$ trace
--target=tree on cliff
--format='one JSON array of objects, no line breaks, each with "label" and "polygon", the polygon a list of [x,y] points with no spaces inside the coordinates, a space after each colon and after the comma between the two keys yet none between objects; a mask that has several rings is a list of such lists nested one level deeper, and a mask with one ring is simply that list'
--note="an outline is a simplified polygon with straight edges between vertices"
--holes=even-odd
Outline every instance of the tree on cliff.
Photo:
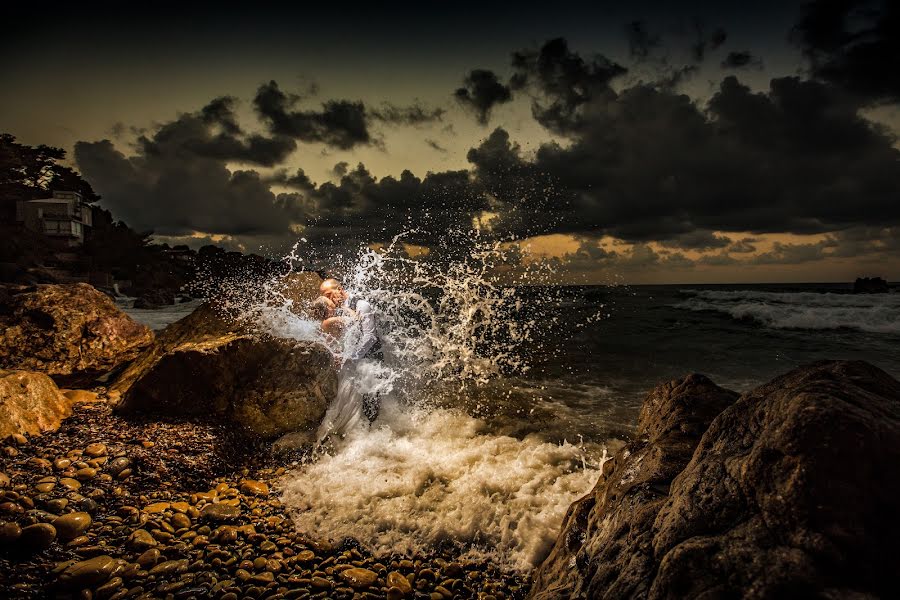
[{"label": "tree on cliff", "polygon": [[33,199],[48,195],[51,190],[74,190],[80,193],[86,202],[94,202],[100,199],[88,182],[83,179],[76,170],[59,163],[65,159],[66,153],[63,149],[46,145],[30,146],[18,143],[13,135],[6,133],[0,133],[0,222],[10,223],[15,220],[15,201]]}]

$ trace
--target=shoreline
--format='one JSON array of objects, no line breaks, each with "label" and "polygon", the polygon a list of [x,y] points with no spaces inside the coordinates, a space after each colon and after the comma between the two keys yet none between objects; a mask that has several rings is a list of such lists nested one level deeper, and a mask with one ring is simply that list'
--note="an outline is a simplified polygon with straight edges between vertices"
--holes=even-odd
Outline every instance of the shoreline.
[{"label": "shoreline", "polygon": [[[273,455],[268,444],[248,445],[224,425],[147,417],[122,418],[103,402],[78,405],[57,431],[32,438],[18,437],[3,447],[0,471],[10,479],[0,490],[0,519],[59,524],[52,540],[40,540],[32,533],[28,539],[32,549],[19,542],[0,553],[0,571],[10,575],[0,579],[0,596],[11,598],[38,598],[54,594],[77,595],[82,589],[91,589],[93,598],[190,597],[325,598],[524,598],[529,574],[507,571],[492,563],[459,560],[459,553],[449,548],[425,554],[373,556],[356,540],[328,540],[315,537],[315,532],[297,532],[281,499],[280,480],[298,454]],[[72,561],[103,562],[107,556],[111,562],[92,578],[64,585],[62,567]],[[74,507],[74,531],[53,512],[64,515]]]}]

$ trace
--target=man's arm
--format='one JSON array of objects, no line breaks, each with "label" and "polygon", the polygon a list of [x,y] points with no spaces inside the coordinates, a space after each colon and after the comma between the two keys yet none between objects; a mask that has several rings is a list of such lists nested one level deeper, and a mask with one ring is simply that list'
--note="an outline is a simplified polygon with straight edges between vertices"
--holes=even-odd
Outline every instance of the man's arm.
[{"label": "man's arm", "polygon": [[366,300],[358,300],[356,307],[356,311],[360,319],[361,334],[359,343],[357,349],[349,359],[356,360],[363,358],[372,348],[376,344],[377,339],[375,313],[371,305]]}]

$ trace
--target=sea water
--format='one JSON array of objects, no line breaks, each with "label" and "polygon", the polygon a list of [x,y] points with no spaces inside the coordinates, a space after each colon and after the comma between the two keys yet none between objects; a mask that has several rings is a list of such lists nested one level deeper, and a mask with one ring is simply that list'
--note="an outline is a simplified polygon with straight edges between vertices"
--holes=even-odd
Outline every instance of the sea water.
[{"label": "sea water", "polygon": [[[641,401],[654,384],[692,372],[703,372],[719,384],[742,393],[801,364],[825,358],[866,360],[900,378],[900,294],[854,295],[846,284],[676,286],[499,286],[491,283],[490,264],[504,257],[495,247],[475,244],[470,257],[454,265],[414,265],[401,256],[364,252],[341,266],[347,288],[356,289],[378,307],[393,354],[384,363],[393,375],[378,419],[370,426],[364,418],[335,437],[324,451],[292,470],[284,479],[284,496],[299,529],[338,539],[351,536],[377,552],[408,552],[450,545],[473,557],[488,557],[508,567],[528,571],[546,555],[570,503],[592,489],[606,452],[611,453],[633,434]],[[235,305],[270,334],[298,339],[319,339],[318,323],[286,309],[269,281]]]}]

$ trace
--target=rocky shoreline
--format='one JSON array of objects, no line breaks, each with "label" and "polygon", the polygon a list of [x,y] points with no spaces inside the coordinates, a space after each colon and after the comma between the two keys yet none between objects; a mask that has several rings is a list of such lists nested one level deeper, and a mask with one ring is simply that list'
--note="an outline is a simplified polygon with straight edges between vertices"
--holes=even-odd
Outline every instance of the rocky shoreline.
[{"label": "rocky shoreline", "polygon": [[38,437],[14,436],[3,445],[0,469],[0,598],[73,597],[107,599],[132,598],[445,598],[523,598],[528,588],[523,574],[502,570],[495,565],[464,560],[450,548],[427,555],[372,556],[355,540],[329,540],[295,530],[285,506],[279,501],[279,481],[300,454],[274,454],[269,443],[253,444],[219,423],[117,416],[104,401],[75,405],[74,412],[57,431]]}]

